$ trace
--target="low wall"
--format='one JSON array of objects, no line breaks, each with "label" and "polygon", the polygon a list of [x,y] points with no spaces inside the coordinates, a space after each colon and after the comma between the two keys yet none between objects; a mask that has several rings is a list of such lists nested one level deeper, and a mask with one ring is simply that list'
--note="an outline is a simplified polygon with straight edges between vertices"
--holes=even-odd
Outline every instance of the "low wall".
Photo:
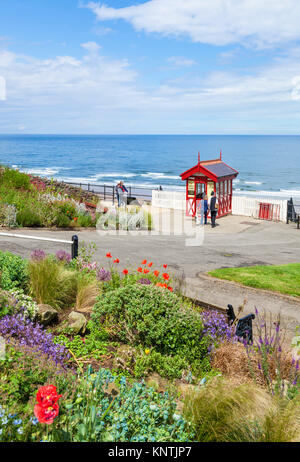
[{"label": "low wall", "polygon": [[[287,215],[287,200],[280,200],[271,198],[261,197],[237,196],[233,195],[232,202],[232,215],[238,215],[259,218],[260,203],[265,203],[272,204],[273,217],[273,221],[280,221],[285,222]],[[186,196],[185,192],[169,191],[152,191],[152,206],[157,207],[173,209],[185,211],[186,209]]]}]

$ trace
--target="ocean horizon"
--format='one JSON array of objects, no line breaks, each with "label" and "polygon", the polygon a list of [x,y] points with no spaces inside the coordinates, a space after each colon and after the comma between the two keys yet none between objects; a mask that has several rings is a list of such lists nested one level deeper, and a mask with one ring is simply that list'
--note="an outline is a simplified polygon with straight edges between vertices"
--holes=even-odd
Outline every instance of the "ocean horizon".
[{"label": "ocean horizon", "polygon": [[282,197],[300,197],[300,135],[294,135],[50,135],[10,134],[0,136],[0,163],[32,174],[69,182],[106,184],[111,185],[122,179],[129,186],[156,189],[160,186],[165,190],[184,190],[184,184],[178,175],[197,163],[199,151],[201,160],[218,158],[222,149],[222,160],[240,172],[234,183],[234,190],[239,194],[272,194]]}]

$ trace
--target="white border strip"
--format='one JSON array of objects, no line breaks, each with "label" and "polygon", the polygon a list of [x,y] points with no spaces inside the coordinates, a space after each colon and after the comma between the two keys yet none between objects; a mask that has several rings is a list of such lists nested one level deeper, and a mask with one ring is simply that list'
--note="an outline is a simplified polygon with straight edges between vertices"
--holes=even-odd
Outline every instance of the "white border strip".
[{"label": "white border strip", "polygon": [[62,240],[56,239],[47,238],[31,236],[23,235],[19,234],[5,233],[0,233],[0,236],[14,237],[28,239],[40,240],[43,241],[56,242],[70,244],[70,245],[73,244],[73,241]]}]

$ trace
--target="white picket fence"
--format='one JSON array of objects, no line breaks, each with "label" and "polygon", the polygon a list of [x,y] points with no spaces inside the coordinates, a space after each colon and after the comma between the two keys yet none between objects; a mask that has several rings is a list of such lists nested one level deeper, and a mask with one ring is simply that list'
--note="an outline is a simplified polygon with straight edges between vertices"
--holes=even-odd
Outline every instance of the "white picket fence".
[{"label": "white picket fence", "polygon": [[[259,218],[260,204],[270,204],[271,211],[271,219],[274,221],[280,221],[285,222],[287,215],[287,200],[281,200],[270,197],[259,197],[239,196],[233,195],[232,202],[232,214],[236,215]],[[186,196],[185,192],[171,191],[152,191],[152,206],[156,207],[172,209],[186,211]]]},{"label": "white picket fence", "polygon": [[287,200],[280,200],[272,198],[261,197],[257,197],[237,196],[233,195],[232,202],[232,214],[234,215],[249,216],[247,217],[259,218],[260,207],[261,208],[260,204],[270,204],[271,213],[269,218],[273,221],[279,221],[286,222],[287,214]]}]

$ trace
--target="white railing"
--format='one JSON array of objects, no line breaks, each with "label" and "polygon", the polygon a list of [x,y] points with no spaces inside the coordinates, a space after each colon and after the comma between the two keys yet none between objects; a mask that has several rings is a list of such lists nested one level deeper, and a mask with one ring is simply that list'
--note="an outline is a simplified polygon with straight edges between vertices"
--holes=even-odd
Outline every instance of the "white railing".
[{"label": "white railing", "polygon": [[[268,198],[261,196],[252,197],[246,196],[241,196],[233,194],[232,201],[232,215],[238,215],[259,218],[260,203],[272,204],[273,220],[278,221],[286,222],[287,214],[287,200],[281,200],[268,197]],[[157,207],[180,210],[186,211],[186,196],[185,192],[171,191],[152,191],[152,206]]]},{"label": "white railing", "polygon": [[153,190],[152,193],[152,203],[151,203],[153,207],[157,207],[173,209],[178,210],[185,210],[186,206],[186,196],[185,192],[171,191],[157,191]]},{"label": "white railing", "polygon": [[259,218],[260,204],[263,203],[271,204],[273,212],[273,221],[279,221],[286,222],[287,214],[287,200],[280,200],[272,198],[261,197],[257,197],[237,196],[233,195],[232,202],[232,214],[234,215],[249,216],[247,217]]},{"label": "white railing", "polygon": [[62,243],[71,245],[71,253],[72,259],[76,258],[78,255],[78,237],[77,235],[73,235],[71,241],[67,240],[58,239],[41,237],[39,236],[35,236],[19,234],[11,233],[4,233],[0,232],[0,238],[1,240],[1,236],[13,238],[27,239],[34,240],[53,242],[58,243]]}]

